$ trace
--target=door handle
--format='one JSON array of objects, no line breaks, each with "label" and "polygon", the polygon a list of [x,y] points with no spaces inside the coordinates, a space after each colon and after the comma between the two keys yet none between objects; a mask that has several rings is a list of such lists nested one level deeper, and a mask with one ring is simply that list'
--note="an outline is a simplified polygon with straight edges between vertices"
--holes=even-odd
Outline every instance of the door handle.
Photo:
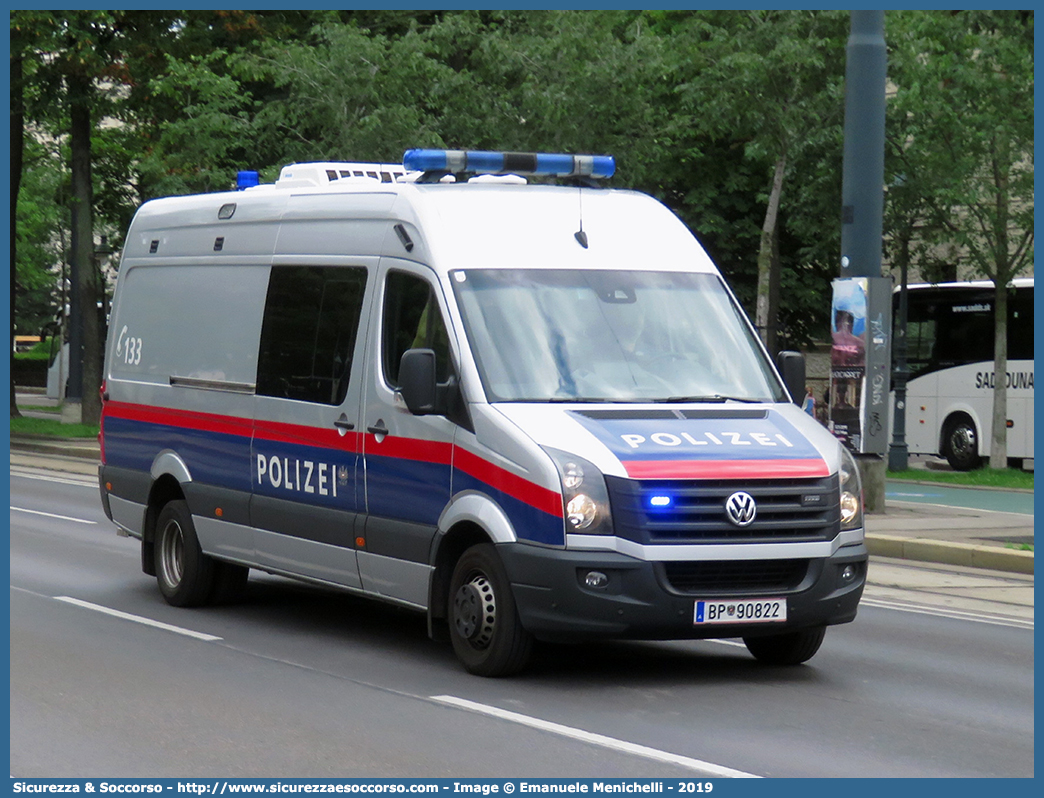
[{"label": "door handle", "polygon": [[348,431],[354,430],[355,426],[356,425],[344,419],[339,418],[333,422],[334,426],[341,430]]},{"label": "door handle", "polygon": [[389,430],[385,427],[382,419],[379,419],[374,426],[367,427],[367,432],[374,435],[383,436],[389,434]]}]

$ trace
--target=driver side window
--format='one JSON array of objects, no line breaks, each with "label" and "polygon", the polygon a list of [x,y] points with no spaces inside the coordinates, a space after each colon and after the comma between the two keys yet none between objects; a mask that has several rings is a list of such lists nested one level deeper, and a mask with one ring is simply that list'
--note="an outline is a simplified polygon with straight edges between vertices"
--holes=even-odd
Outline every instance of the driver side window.
[{"label": "driver side window", "polygon": [[430,284],[422,278],[405,272],[393,271],[388,274],[385,288],[382,351],[383,369],[386,381],[393,389],[399,387],[398,374],[402,354],[409,349],[418,348],[432,349],[436,355],[436,374],[439,382],[445,382],[452,372],[448,334],[434,290]]}]

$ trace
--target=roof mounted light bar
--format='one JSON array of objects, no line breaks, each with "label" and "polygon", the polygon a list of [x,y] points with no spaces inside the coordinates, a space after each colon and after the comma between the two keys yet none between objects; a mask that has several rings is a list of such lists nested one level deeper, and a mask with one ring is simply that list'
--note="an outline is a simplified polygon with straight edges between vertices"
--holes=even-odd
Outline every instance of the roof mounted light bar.
[{"label": "roof mounted light bar", "polygon": [[613,156],[498,152],[455,150],[411,149],[404,152],[403,165],[407,171],[418,171],[429,173],[457,174],[462,173],[489,174],[544,175],[566,177],[609,178],[615,173],[615,160]]}]

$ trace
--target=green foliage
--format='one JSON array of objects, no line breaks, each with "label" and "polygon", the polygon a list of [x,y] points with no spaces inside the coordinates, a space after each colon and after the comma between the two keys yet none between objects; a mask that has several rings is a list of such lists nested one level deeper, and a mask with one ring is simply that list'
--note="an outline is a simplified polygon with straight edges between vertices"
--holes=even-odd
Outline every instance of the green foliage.
[{"label": "green foliage", "polygon": [[52,347],[56,348],[56,339],[49,337],[43,337],[40,341],[34,344],[30,349],[23,351],[15,352],[13,356],[15,361],[42,361],[49,362],[52,355]]},{"label": "green foliage", "polygon": [[1016,11],[894,12],[889,18],[891,75],[898,88],[890,104],[888,206],[890,226],[900,231],[916,229],[922,246],[910,254],[914,263],[924,265],[929,274],[937,272],[940,258],[952,263],[962,259],[981,275],[1004,283],[1033,264],[1033,14]]},{"label": "green foliage", "polygon": [[16,240],[17,246],[15,306],[16,330],[18,334],[38,335],[45,325],[57,317],[60,307],[60,265],[64,258],[64,239],[54,233],[65,229],[67,222],[62,208],[61,195],[64,190],[64,178],[54,151],[31,139],[27,144],[26,157],[16,215]]},{"label": "green foliage", "polygon": [[439,65],[425,57],[417,36],[411,32],[398,40],[372,35],[349,25],[325,24],[315,29],[310,42],[270,43],[259,56],[240,62],[252,80],[270,79],[283,95],[271,99],[258,110],[256,131],[264,148],[282,161],[325,160],[353,160],[398,161],[411,142],[438,144],[438,137],[424,106],[440,71]]},{"label": "green foliage", "polygon": [[[761,236],[776,162],[785,163],[775,246],[781,268],[781,323],[792,347],[826,335],[830,281],[838,272],[844,69],[850,15],[842,11],[401,11],[16,11],[11,12],[12,52],[26,56],[23,90],[34,135],[61,143],[68,119],[64,75],[85,73],[95,81],[92,148],[96,224],[116,247],[137,204],[154,196],[229,189],[239,168],[255,168],[271,181],[285,163],[308,160],[397,160],[411,146],[610,153],[618,158],[616,184],[646,191],[664,200],[699,237],[749,310],[754,310]],[[977,263],[1006,246],[1016,269],[1032,263],[1032,138],[1032,15],[1024,12],[909,12],[886,14],[890,80],[899,88],[889,102],[887,254],[926,269],[960,247]],[[46,314],[38,297],[69,236],[61,148],[55,145],[49,166],[28,165],[20,200],[18,276],[27,293],[16,314],[26,333]],[[1007,182],[996,184],[990,166],[1007,162]],[[1008,196],[1005,220],[987,212]]]},{"label": "green foliage", "polygon": [[254,133],[252,118],[254,103],[245,93],[241,84],[227,69],[228,54],[220,49],[208,54],[181,59],[167,54],[167,69],[149,82],[149,91],[154,101],[161,101],[179,109],[180,113],[169,119],[158,120],[149,132],[148,142],[136,165],[141,186],[148,197],[227,190],[235,185],[234,161],[244,155],[244,142],[250,142]]}]

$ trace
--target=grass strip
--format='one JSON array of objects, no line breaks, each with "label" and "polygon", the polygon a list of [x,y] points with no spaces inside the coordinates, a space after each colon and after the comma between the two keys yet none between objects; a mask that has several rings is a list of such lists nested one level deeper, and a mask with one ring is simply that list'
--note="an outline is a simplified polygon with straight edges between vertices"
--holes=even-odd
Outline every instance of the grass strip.
[{"label": "grass strip", "polygon": [[99,426],[79,423],[63,423],[58,419],[45,419],[29,417],[17,417],[11,419],[10,431],[12,435],[16,434],[55,438],[66,438],[81,439],[98,437]]},{"label": "grass strip", "polygon": [[986,467],[966,472],[925,470],[921,469],[908,469],[904,471],[887,471],[887,478],[891,479],[938,483],[957,486],[972,486],[1009,489],[1034,490],[1034,473],[1014,469],[994,469]]}]

